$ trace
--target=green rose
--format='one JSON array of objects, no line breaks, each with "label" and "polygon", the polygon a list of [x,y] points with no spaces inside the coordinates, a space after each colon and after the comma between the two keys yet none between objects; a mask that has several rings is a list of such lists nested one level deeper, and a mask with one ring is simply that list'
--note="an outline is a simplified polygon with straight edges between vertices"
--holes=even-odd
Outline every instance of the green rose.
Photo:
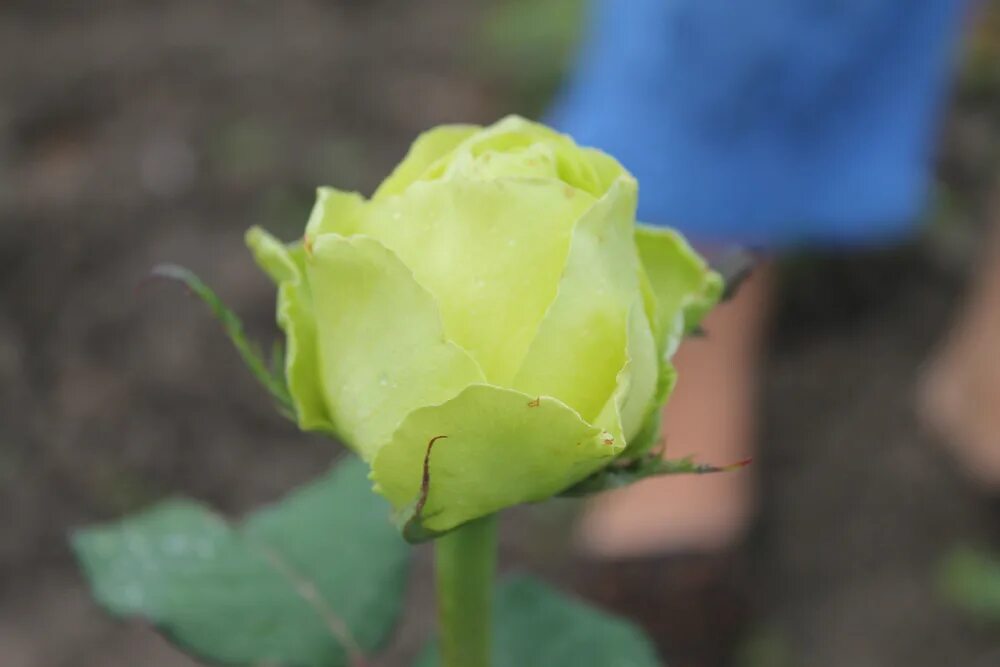
[{"label": "green rose", "polygon": [[721,281],[674,231],[635,226],[637,182],[616,160],[538,124],[511,116],[489,127],[441,126],[419,136],[404,160],[370,198],[322,187],[301,242],[284,245],[260,229],[251,229],[246,238],[259,263],[278,285],[278,320],[287,337],[286,377],[300,427],[337,435],[370,465],[376,490],[428,532],[440,532],[511,505],[551,497],[622,456],[638,454],[656,438],[658,412],[676,378],[669,359],[685,331],[692,329],[720,295]]}]

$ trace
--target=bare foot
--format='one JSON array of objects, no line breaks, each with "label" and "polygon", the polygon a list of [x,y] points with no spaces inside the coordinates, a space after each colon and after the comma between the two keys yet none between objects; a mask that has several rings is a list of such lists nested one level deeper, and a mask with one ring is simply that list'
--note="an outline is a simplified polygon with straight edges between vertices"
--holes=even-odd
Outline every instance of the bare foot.
[{"label": "bare foot", "polygon": [[[672,458],[693,455],[700,463],[729,464],[752,456],[756,378],[770,279],[762,268],[742,286],[735,299],[718,307],[705,321],[706,337],[686,340],[675,358],[680,380],[665,409],[663,427],[667,453]],[[740,538],[753,511],[752,473],[747,469],[734,472],[700,476],[688,475],[653,478],[627,488],[597,496],[587,507],[578,533],[583,550],[595,556],[609,558],[641,556],[668,553],[717,551]]]},{"label": "bare foot", "polygon": [[924,419],[954,451],[959,461],[973,479],[993,489],[1000,489],[1000,234],[997,234],[969,299],[958,321],[949,334],[941,351],[933,361],[921,387],[921,405]]}]

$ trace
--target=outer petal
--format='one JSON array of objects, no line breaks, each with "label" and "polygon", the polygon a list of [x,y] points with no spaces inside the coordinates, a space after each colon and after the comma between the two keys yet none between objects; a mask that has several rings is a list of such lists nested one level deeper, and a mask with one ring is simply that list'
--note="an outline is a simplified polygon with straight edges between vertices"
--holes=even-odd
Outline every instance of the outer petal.
[{"label": "outer petal", "polygon": [[443,125],[430,130],[420,135],[412,145],[405,158],[375,192],[373,199],[380,199],[403,192],[411,184],[422,177],[429,167],[442,157],[446,156],[463,141],[480,130],[480,127],[472,125]]},{"label": "outer petal", "polygon": [[599,419],[599,423],[613,423],[616,415],[626,442],[626,446],[622,456],[627,458],[639,455],[655,444],[659,436],[660,418],[660,409],[674,387],[677,373],[669,359],[659,355],[645,309],[637,302],[630,313],[629,336],[629,359],[619,376],[616,392]]},{"label": "outer petal", "polygon": [[630,311],[628,329],[628,362],[625,370],[628,374],[628,390],[624,397],[616,398],[623,432],[629,447],[649,417],[659,406],[656,400],[658,383],[661,370],[654,338],[650,323],[641,302],[637,300]]},{"label": "outer petal", "polygon": [[573,233],[572,244],[559,284],[558,293],[547,313],[513,382],[514,388],[532,395],[556,396],[578,412],[586,421],[593,422],[615,392],[619,374],[626,362],[630,307],[639,297],[638,260],[633,239],[633,223],[636,200],[635,180],[626,177],[617,181],[608,192],[578,223]]},{"label": "outer petal", "polygon": [[606,191],[614,181],[623,175],[633,176],[616,159],[606,153],[594,148],[585,147],[581,149],[582,153],[591,167],[598,186],[602,191]]},{"label": "outer petal", "polygon": [[417,284],[409,270],[394,254],[373,239],[359,236],[350,238],[327,234],[316,238],[308,264],[310,283],[314,290],[316,322],[323,334],[319,341],[320,367],[326,400],[339,433],[366,461],[371,461],[379,447],[388,440],[404,417],[414,409],[448,400],[471,383],[484,381],[479,367],[465,351],[444,338],[440,317],[431,295]]},{"label": "outer petal", "polygon": [[362,220],[367,213],[368,202],[359,193],[342,191],[327,187],[319,187],[317,191],[317,197],[306,226],[305,235],[306,243],[311,243],[318,235],[326,233],[335,233],[345,236],[355,235],[362,224]]},{"label": "outer petal", "polygon": [[722,293],[723,281],[687,243],[681,235],[673,230],[639,225],[636,230],[636,241],[643,266],[656,301],[656,316],[653,323],[660,352],[671,355],[682,334],[695,328],[707,312],[716,304]]},{"label": "outer petal", "polygon": [[476,181],[459,178],[416,182],[404,194],[377,203],[366,218],[362,231],[390,248],[412,272],[418,283],[432,293],[439,307],[447,336],[475,357],[490,383],[506,386],[513,377],[554,295],[568,250],[574,223],[593,205],[593,198],[557,181],[508,179]]},{"label": "outer petal", "polygon": [[294,402],[298,425],[304,430],[333,431],[333,426],[325,406],[319,371],[316,328],[310,287],[305,272],[305,252],[300,244],[285,245],[260,228],[254,227],[247,231],[246,241],[257,262],[278,286],[277,320],[286,336],[285,374],[290,394]]},{"label": "outer petal", "polygon": [[636,229],[636,240],[643,266],[640,281],[646,311],[652,321],[658,355],[658,375],[654,395],[639,432],[629,443],[625,456],[637,456],[656,443],[659,432],[659,411],[676,384],[677,372],[670,360],[684,333],[696,327],[703,317],[717,302],[723,289],[721,277],[709,269],[704,261],[677,232],[667,229],[640,226]]},{"label": "outer petal", "polygon": [[[600,430],[587,424],[572,410],[554,398],[536,398],[519,392],[486,385],[473,385],[451,400],[441,405],[420,409],[409,415],[373,462],[373,475],[379,490],[399,511],[416,502],[421,496],[424,459],[428,461],[428,482],[419,517],[423,527],[432,531],[446,531],[462,523],[518,503],[544,500],[610,462],[613,449],[604,443]],[[429,442],[437,436],[448,436],[436,442],[428,455]]]}]

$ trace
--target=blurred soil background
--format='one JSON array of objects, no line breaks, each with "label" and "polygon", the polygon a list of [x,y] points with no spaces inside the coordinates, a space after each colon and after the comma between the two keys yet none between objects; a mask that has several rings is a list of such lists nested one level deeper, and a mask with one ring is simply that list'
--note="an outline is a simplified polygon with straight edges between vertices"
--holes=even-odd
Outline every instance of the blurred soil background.
[{"label": "blurred soil background", "polygon": [[[274,338],[272,288],[253,266],[241,238],[249,224],[262,224],[287,239],[300,233],[318,183],[370,192],[421,129],[446,121],[489,122],[508,112],[538,115],[563,72],[576,34],[580,0],[369,0],[209,3],[193,0],[98,1],[8,0],[0,5],[0,667],[178,667],[196,665],[141,624],[110,621],[91,603],[66,545],[73,528],[118,517],[170,494],[189,494],[234,514],[268,501],[322,471],[340,451],[327,441],[298,433],[275,414],[206,310],[177,287],[144,280],[151,266],[169,260],[192,268],[217,289],[259,339]],[[674,667],[970,667],[1000,664],[998,634],[954,609],[939,591],[940,560],[958,543],[989,543],[998,516],[991,500],[966,482],[940,444],[921,430],[914,399],[921,371],[959,304],[988,217],[1000,131],[1000,52],[994,22],[983,20],[974,33],[942,151],[939,205],[923,236],[904,247],[849,256],[802,255],[785,260],[763,393],[762,453],[753,465],[762,488],[758,519],[743,549],[724,558],[596,565],[575,556],[567,546],[575,505],[567,502],[512,512],[504,525],[506,566],[535,570],[650,627]],[[429,553],[421,548],[410,594],[412,613],[381,665],[405,665],[431,625]]]}]

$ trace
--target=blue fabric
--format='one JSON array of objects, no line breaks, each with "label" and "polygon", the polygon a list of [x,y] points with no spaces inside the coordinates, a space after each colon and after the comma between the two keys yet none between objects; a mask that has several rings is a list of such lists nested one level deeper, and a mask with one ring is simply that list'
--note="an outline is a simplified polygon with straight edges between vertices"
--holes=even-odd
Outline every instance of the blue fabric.
[{"label": "blue fabric", "polygon": [[964,12],[964,0],[594,0],[588,34],[576,69],[547,121],[584,143],[602,148],[622,161],[640,180],[640,220],[679,227],[696,241],[778,246],[808,242],[844,244],[873,243],[908,232],[925,204],[937,126]]}]

